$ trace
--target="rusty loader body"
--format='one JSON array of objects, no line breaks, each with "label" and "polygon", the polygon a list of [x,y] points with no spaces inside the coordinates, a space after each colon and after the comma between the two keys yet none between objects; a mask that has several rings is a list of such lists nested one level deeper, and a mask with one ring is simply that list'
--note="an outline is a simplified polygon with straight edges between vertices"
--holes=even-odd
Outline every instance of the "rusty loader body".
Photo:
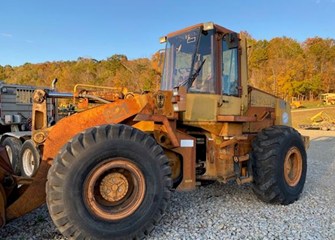
[{"label": "rusty loader body", "polygon": [[[224,183],[234,179],[238,184],[251,183],[255,194],[265,202],[289,204],[297,200],[304,186],[307,167],[306,151],[308,140],[291,127],[290,103],[248,85],[247,74],[247,44],[244,36],[212,23],[196,25],[170,34],[160,39],[166,43],[164,70],[160,90],[154,93],[119,95],[110,100],[105,96],[96,96],[85,90],[71,94],[40,90],[35,91],[33,114],[33,139],[42,156],[42,160],[37,174],[31,179],[17,177],[3,167],[5,173],[0,175],[2,183],[11,176],[12,183],[0,186],[2,218],[8,220],[18,217],[38,206],[46,200],[51,217],[62,234],[72,238],[115,239],[129,239],[142,238],[149,234],[158,223],[167,205],[172,189],[181,191],[192,190],[203,183],[217,181]],[[85,109],[62,119],[50,128],[47,119],[47,98],[73,97]],[[2,189],[16,186],[24,182],[21,192],[15,197]],[[87,107],[91,101],[102,103],[92,108]]]}]

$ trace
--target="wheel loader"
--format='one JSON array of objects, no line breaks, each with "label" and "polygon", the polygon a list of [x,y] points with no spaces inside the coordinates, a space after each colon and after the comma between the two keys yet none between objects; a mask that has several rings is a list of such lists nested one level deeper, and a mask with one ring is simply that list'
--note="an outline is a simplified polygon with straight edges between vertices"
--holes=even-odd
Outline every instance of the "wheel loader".
[{"label": "wheel loader", "polygon": [[[309,144],[309,138],[301,135],[291,127],[290,104],[279,98],[248,85],[247,44],[245,36],[213,23],[202,23],[169,34],[159,40],[166,44],[164,67],[160,90],[156,92],[125,94],[121,92],[111,98],[104,94],[96,94],[84,89],[69,94],[55,91],[36,90],[33,97],[33,140],[41,155],[41,162],[36,175],[29,179],[15,176],[4,153],[2,157],[0,177],[0,203],[2,224],[26,213],[46,202],[51,218],[58,229],[63,235],[72,239],[141,239],[149,235],[162,218],[172,191],[189,191],[209,182],[217,181],[223,184],[232,181],[242,184],[250,184],[255,194],[265,202],[285,205],[296,201],[303,190],[307,168],[306,148]],[[53,125],[48,123],[46,102],[50,98],[72,98],[77,101],[78,111],[62,119]]]}]

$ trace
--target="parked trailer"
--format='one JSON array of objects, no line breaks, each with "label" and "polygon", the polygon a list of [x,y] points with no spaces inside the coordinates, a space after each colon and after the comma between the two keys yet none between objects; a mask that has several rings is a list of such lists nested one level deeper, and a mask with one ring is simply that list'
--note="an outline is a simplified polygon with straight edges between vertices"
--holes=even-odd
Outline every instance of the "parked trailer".
[{"label": "parked trailer", "polygon": [[[33,102],[32,97],[36,87],[32,86],[24,85],[7,84],[0,80],[0,142],[6,149],[11,163],[15,173],[25,176],[32,176],[35,172],[39,164],[39,154],[31,140],[31,128],[32,106]],[[50,109],[49,113],[50,117],[56,119],[56,100],[49,99],[48,105],[52,105],[48,108]]]}]

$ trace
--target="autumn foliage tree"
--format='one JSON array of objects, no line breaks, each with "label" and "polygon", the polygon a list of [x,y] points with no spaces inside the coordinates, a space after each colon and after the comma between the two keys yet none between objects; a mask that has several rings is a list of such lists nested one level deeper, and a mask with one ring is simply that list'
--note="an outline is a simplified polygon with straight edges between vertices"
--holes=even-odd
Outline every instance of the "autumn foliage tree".
[{"label": "autumn foliage tree", "polygon": [[[330,92],[335,92],[335,39],[324,39],[319,37],[309,38],[301,43],[291,38],[285,37],[279,37],[268,40],[254,40],[251,35],[245,32],[248,40],[249,81],[251,85],[281,97],[288,99],[293,96],[313,99],[321,93]],[[0,79],[7,83],[43,86],[49,86],[53,78],[59,78],[58,89],[64,91],[71,91],[74,85],[78,83],[104,86],[127,87],[130,92],[156,91],[159,87],[164,59],[164,52],[157,52],[150,59],[144,58],[129,60],[124,54],[115,54],[104,60],[98,60],[80,57],[75,61],[62,61],[33,64],[27,63],[19,67],[5,66],[0,66]]]},{"label": "autumn foliage tree", "polygon": [[293,39],[285,37],[271,39],[270,41],[264,40],[257,40],[250,38],[248,42],[250,46],[249,55],[249,75],[251,84],[273,94],[287,99],[293,96],[300,97],[304,97],[312,99],[321,93],[335,91],[335,40],[331,39],[323,39],[318,37],[306,39],[302,44]]},{"label": "autumn foliage tree", "polygon": [[128,60],[126,56],[121,54],[116,54],[104,60],[100,61],[89,58],[79,58],[75,61],[69,61],[49,62],[38,64],[33,64],[27,63],[18,67],[12,67],[8,65],[4,66],[0,66],[0,79],[12,84],[21,84],[39,86],[49,86],[54,78],[58,78],[58,89],[65,91],[71,91],[74,85],[79,83],[84,84],[106,86],[126,87],[131,91],[139,92],[144,91],[153,91],[158,89],[160,78],[160,73],[153,66],[153,61],[146,58],[132,60]]}]

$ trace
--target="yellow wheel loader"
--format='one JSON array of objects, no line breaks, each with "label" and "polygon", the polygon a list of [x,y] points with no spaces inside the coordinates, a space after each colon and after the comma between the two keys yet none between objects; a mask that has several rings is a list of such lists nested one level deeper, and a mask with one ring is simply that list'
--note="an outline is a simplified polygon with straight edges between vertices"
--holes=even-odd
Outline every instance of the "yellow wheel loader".
[{"label": "yellow wheel loader", "polygon": [[[0,200],[2,223],[22,215],[37,207],[46,201],[52,220],[63,235],[73,239],[141,239],[148,235],[159,222],[169,201],[172,190],[187,191],[196,189],[198,185],[211,181],[227,182],[235,181],[239,184],[251,183],[254,192],[262,200],[270,203],[289,204],[297,200],[304,187],[307,167],[306,149],[309,143],[308,137],[304,137],[291,127],[290,103],[248,85],[247,66],[247,45],[245,36],[213,23],[203,23],[168,34],[160,39],[162,43],[166,43],[164,69],[160,91],[140,94],[120,94],[110,99],[104,94],[92,94],[86,90],[64,93],[54,91],[36,90],[33,99],[32,139],[41,156],[41,162],[36,175],[31,178],[22,178],[15,176],[7,164],[1,164]],[[63,118],[51,127],[47,119],[47,103],[48,98],[73,98],[80,103],[82,110]]]}]

